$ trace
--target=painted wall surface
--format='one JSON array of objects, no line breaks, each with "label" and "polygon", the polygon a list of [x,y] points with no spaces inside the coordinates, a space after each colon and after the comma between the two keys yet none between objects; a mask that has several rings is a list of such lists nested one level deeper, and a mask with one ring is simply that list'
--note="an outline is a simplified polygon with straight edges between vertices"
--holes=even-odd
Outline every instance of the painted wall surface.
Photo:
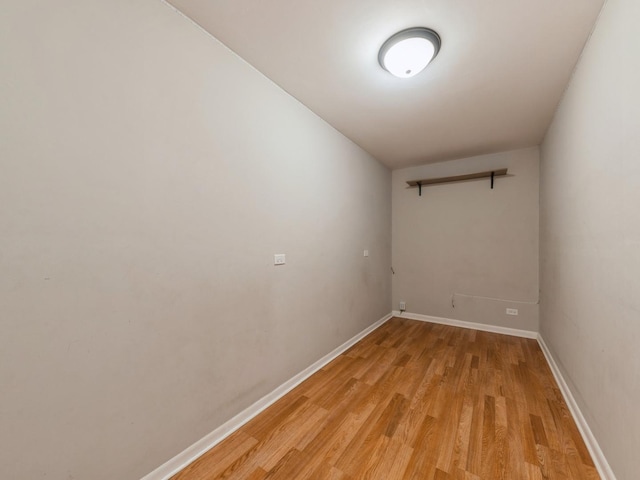
[{"label": "painted wall surface", "polygon": [[[143,476],[387,313],[390,306],[391,172],[190,21],[161,1],[43,1],[4,2],[0,9],[0,132],[0,479],[136,479]],[[273,267],[274,253],[286,253],[287,265]]]},{"label": "painted wall surface", "polygon": [[[400,301],[405,300],[408,312],[506,327],[538,331],[538,188],[539,154],[537,147],[392,171],[393,248],[393,308],[397,310]],[[405,181],[466,174],[507,167],[509,176],[496,179],[494,189],[490,190],[490,180],[486,179],[424,187],[420,197],[416,188],[408,188]],[[506,316],[506,308],[518,308],[518,316]]]},{"label": "painted wall surface", "polygon": [[636,479],[640,470],[640,416],[637,411],[640,399],[640,207],[640,39],[637,34],[637,20],[640,16],[640,3],[633,0],[608,0],[541,148],[541,333],[558,361],[566,379],[618,480]]}]

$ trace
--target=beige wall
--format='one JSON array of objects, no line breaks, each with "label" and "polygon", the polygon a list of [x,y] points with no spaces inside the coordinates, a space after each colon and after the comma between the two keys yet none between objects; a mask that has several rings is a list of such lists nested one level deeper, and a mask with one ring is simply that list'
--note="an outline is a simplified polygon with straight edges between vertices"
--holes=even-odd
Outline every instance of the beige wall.
[{"label": "beige wall", "polygon": [[[392,174],[393,249],[393,308],[397,310],[399,301],[406,300],[407,312],[527,330],[538,330],[538,185],[539,154],[537,148],[525,149],[397,170]],[[418,196],[417,188],[407,189],[406,180],[457,175],[495,169],[506,167],[510,176],[496,179],[493,191],[488,179],[423,187],[422,197]],[[519,316],[506,316],[505,308],[517,308]]]},{"label": "beige wall", "polygon": [[[0,8],[0,132],[0,479],[138,479],[390,311],[390,172],[202,30],[160,1],[21,1],[4,2]],[[273,253],[287,253],[287,266],[273,267]]]},{"label": "beige wall", "polygon": [[640,416],[637,411],[640,400],[640,197],[640,40],[637,33],[637,21],[640,16],[640,3],[634,0],[608,0],[543,144],[541,170],[541,333],[557,359],[575,397],[618,480],[636,479],[640,470]]}]

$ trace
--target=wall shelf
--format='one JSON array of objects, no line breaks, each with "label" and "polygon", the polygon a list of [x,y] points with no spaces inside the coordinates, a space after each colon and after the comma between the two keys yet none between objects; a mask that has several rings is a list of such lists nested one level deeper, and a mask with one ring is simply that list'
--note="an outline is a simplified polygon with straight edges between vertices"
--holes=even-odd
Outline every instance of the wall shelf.
[{"label": "wall shelf", "polygon": [[426,179],[407,181],[408,187],[418,187],[419,194],[421,197],[422,187],[423,186],[438,184],[449,183],[486,178],[491,178],[491,190],[494,186],[494,178],[507,175],[507,168],[461,175]]}]

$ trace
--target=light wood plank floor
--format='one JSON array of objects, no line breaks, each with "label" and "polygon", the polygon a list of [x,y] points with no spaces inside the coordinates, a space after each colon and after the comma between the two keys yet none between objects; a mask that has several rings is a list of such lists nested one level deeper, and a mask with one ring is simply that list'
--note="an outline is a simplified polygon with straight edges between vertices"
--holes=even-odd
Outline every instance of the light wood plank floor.
[{"label": "light wood plank floor", "polygon": [[174,477],[173,480],[232,479],[252,480],[273,479],[325,479],[340,480],[357,479],[484,480],[599,479],[598,474],[537,342],[533,340],[403,319],[394,317]]}]

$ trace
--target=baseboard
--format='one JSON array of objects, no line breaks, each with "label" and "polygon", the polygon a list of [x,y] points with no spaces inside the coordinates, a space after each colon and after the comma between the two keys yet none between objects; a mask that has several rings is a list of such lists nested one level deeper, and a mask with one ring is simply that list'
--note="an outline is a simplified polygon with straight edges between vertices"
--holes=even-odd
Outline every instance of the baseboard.
[{"label": "baseboard", "polygon": [[202,455],[298,385],[360,340],[386,322],[393,316],[421,321],[528,338],[532,338],[537,340],[563,395],[595,464],[596,468],[603,480],[616,480],[615,476],[578,406],[542,336],[537,332],[424,315],[397,311],[393,311],[326,355],[310,366],[198,441],[141,479],[142,480],[167,480]]},{"label": "baseboard", "polygon": [[489,332],[534,339],[538,339],[538,333],[533,331],[510,328],[486,324],[477,323],[445,318],[406,312],[392,311],[393,315],[402,318],[406,318],[421,321],[446,325]]},{"label": "baseboard", "polygon": [[603,480],[616,480],[615,476],[602,451],[595,437],[591,431],[578,405],[561,372],[554,358],[546,344],[542,336],[538,333],[537,340],[555,378],[571,413],[590,453],[597,470]]},{"label": "baseboard", "polygon": [[219,427],[144,477],[140,480],[166,480],[194,461],[275,402],[367,335],[389,320],[394,315],[390,313],[365,329],[296,375]]},{"label": "baseboard", "polygon": [[537,340],[563,395],[565,400],[589,451],[602,480],[616,480],[615,476],[576,402],[554,359],[542,336],[537,332],[457,320],[405,312],[393,311],[392,314],[397,317],[478,330],[535,339]]}]

